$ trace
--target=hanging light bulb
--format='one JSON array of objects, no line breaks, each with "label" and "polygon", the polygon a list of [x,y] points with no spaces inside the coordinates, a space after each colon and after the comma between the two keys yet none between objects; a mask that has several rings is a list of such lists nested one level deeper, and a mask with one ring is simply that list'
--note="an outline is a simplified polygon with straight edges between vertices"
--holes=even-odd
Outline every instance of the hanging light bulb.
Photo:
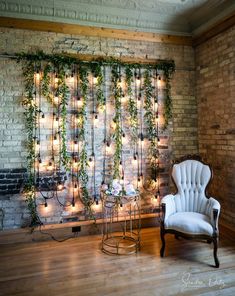
[{"label": "hanging light bulb", "polygon": [[52,171],[54,167],[53,164],[53,162],[51,161],[49,161],[47,168],[48,171]]},{"label": "hanging light bulb", "polygon": [[157,84],[158,88],[160,88],[162,84],[161,76],[159,74],[158,77]]},{"label": "hanging light bulb", "polygon": [[139,175],[137,180],[138,184],[138,187],[141,187],[142,185],[142,179]]},{"label": "hanging light bulb", "polygon": [[119,164],[119,168],[122,172],[123,167],[122,162],[121,160]]},{"label": "hanging light bulb", "polygon": [[48,205],[46,201],[45,200],[44,207],[47,208],[48,206]]},{"label": "hanging light bulb", "polygon": [[124,132],[122,134],[122,141],[124,145],[127,141],[127,138]]},{"label": "hanging light bulb", "polygon": [[128,100],[129,99],[125,96],[124,92],[123,95],[121,99],[121,103],[124,104],[126,104]]},{"label": "hanging light bulb", "polygon": [[36,151],[39,151],[40,149],[40,140],[37,140],[35,146]]},{"label": "hanging light bulb", "polygon": [[96,84],[97,84],[98,80],[98,78],[96,74],[93,76],[93,83]]},{"label": "hanging light bulb", "polygon": [[158,124],[159,119],[158,112],[156,112],[155,119],[155,124]]},{"label": "hanging light bulb", "polygon": [[141,106],[141,93],[139,93],[137,101],[137,107],[140,108]]},{"label": "hanging light bulb", "polygon": [[139,75],[136,76],[136,83],[139,88],[141,80],[140,72]]},{"label": "hanging light bulb", "polygon": [[63,183],[62,185],[61,181],[59,181],[57,187],[58,190],[63,190],[64,188]]},{"label": "hanging light bulb", "polygon": [[94,125],[97,126],[99,122],[98,114],[95,114],[94,117]]},{"label": "hanging light bulb", "polygon": [[94,154],[92,154],[89,158],[89,166],[92,167],[93,167],[94,163]]},{"label": "hanging light bulb", "polygon": [[159,146],[161,144],[160,137],[157,137],[157,142]]},{"label": "hanging light bulb", "polygon": [[42,113],[40,121],[42,124],[45,123],[45,115],[46,114]]},{"label": "hanging light bulb", "polygon": [[74,139],[73,146],[74,151],[78,151],[78,146],[79,148],[78,142],[79,141],[75,140]]},{"label": "hanging light bulb", "polygon": [[55,134],[53,138],[53,143],[54,145],[58,145],[59,143],[59,141],[57,135]]},{"label": "hanging light bulb", "polygon": [[36,82],[36,84],[39,84],[40,80],[40,71],[37,69],[36,73],[34,74]]},{"label": "hanging light bulb", "polygon": [[121,76],[120,75],[117,85],[119,88],[122,88],[122,83]]},{"label": "hanging light bulb", "polygon": [[69,77],[69,82],[72,83],[74,82],[74,71],[72,71],[70,76]]},{"label": "hanging light bulb", "polygon": [[83,101],[81,97],[79,95],[77,98],[77,106],[78,108],[82,108],[83,104]]},{"label": "hanging light bulb", "polygon": [[136,165],[137,165],[138,161],[138,155],[137,151],[134,155],[133,160],[133,164]]},{"label": "hanging light bulb", "polygon": [[54,74],[55,76],[54,80],[55,84],[58,84],[58,80],[59,81],[57,73]]},{"label": "hanging light bulb", "polygon": [[158,108],[158,99],[156,97],[154,100],[155,108],[156,111]]},{"label": "hanging light bulb", "polygon": [[53,99],[54,104],[57,105],[58,105],[60,100],[58,95],[55,95]]},{"label": "hanging light bulb", "polygon": [[111,152],[111,143],[108,141],[107,140],[106,147],[107,154],[110,154]]}]

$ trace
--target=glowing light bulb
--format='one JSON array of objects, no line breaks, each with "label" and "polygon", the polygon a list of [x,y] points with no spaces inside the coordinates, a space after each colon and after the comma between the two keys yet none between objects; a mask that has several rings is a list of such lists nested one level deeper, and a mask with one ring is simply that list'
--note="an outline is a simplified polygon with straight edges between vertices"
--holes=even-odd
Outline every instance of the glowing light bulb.
[{"label": "glowing light bulb", "polygon": [[156,111],[158,108],[158,101],[156,97],[154,101],[155,109]]},{"label": "glowing light bulb", "polygon": [[97,113],[94,117],[94,125],[97,126],[99,122],[99,119]]},{"label": "glowing light bulb", "polygon": [[58,145],[59,143],[59,141],[57,135],[54,135],[53,139],[53,143],[54,145]]},{"label": "glowing light bulb", "polygon": [[142,177],[140,176],[139,175],[137,180],[138,184],[138,187],[141,187],[142,185]]},{"label": "glowing light bulb", "polygon": [[68,81],[69,83],[73,83],[74,81],[74,75],[73,71],[69,77],[68,76]]},{"label": "glowing light bulb", "polygon": [[141,82],[141,78],[140,75],[137,75],[136,79],[136,83],[139,88]]},{"label": "glowing light bulb", "polygon": [[110,142],[107,142],[106,146],[106,150],[107,154],[110,154],[111,152],[111,146]]},{"label": "glowing light bulb", "polygon": [[57,190],[58,189],[59,190],[63,190],[64,187],[62,183],[60,182],[58,182]]},{"label": "glowing light bulb", "polygon": [[83,101],[81,97],[77,97],[77,106],[78,108],[82,108],[83,105]]},{"label": "glowing light bulb", "polygon": [[54,80],[55,84],[58,84],[58,80],[59,81],[57,73],[55,73],[55,77]]},{"label": "glowing light bulb", "polygon": [[93,78],[93,83],[96,84],[97,84],[98,80],[98,78],[99,77],[95,76]]},{"label": "glowing light bulb", "polygon": [[58,105],[60,100],[58,96],[55,96],[53,99],[54,104]]},{"label": "glowing light bulb", "polygon": [[161,144],[160,137],[157,137],[157,142],[159,146]]},{"label": "glowing light bulb", "polygon": [[124,104],[126,104],[128,100],[128,98],[127,97],[123,95],[121,99],[121,103]]},{"label": "glowing light bulb", "polygon": [[138,161],[138,157],[137,153],[136,153],[133,158],[133,164],[136,165],[137,165]]},{"label": "glowing light bulb", "polygon": [[137,108],[140,108],[141,106],[141,92],[138,96],[137,103]]},{"label": "glowing light bulb", "polygon": [[34,74],[37,85],[40,81],[40,73],[37,69],[37,72]]},{"label": "glowing light bulb", "polygon": [[158,88],[160,88],[162,84],[161,76],[159,74],[158,78],[157,83]]},{"label": "glowing light bulb", "polygon": [[78,146],[79,148],[78,141],[76,140],[74,140],[73,145],[73,149],[76,151],[78,151]]},{"label": "glowing light bulb", "polygon": [[49,161],[47,168],[47,170],[52,171],[53,169],[53,165],[52,161]]},{"label": "glowing light bulb", "polygon": [[41,141],[37,140],[35,146],[36,151],[39,151],[40,149],[40,142]]},{"label": "glowing light bulb", "polygon": [[118,87],[121,88],[122,88],[123,84],[122,86],[122,82],[120,78],[117,84]]}]

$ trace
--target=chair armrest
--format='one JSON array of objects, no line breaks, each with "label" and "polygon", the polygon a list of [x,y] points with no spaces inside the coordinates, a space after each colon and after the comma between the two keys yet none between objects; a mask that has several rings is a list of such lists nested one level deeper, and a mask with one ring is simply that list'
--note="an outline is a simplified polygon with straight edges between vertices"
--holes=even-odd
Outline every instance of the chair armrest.
[{"label": "chair armrest", "polygon": [[163,220],[165,221],[170,215],[175,213],[176,212],[176,208],[175,204],[174,195],[170,194],[168,195],[166,195],[161,201],[162,208],[163,212]]},{"label": "chair armrest", "polygon": [[208,201],[207,207],[206,212],[207,210],[207,215],[210,217],[212,226],[213,226],[214,232],[214,234],[217,234],[218,232],[218,222],[220,211],[220,203],[215,199],[211,197],[210,197]]}]

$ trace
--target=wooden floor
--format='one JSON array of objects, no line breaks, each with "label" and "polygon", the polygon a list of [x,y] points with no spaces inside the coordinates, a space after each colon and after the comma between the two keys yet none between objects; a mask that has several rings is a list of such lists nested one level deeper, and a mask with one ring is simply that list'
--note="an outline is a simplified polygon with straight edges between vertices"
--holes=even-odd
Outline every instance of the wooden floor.
[{"label": "wooden floor", "polygon": [[98,296],[115,295],[139,295],[143,296],[162,295],[235,295],[235,243],[229,237],[223,236],[220,241],[219,255],[221,266],[218,270],[209,265],[214,264],[212,253],[212,246],[205,243],[187,241],[182,239],[178,240],[169,234],[166,238],[166,258],[159,258],[160,243],[159,234],[159,228],[147,228],[142,230],[142,250],[136,255],[122,256],[112,256],[102,253],[100,249],[100,235],[89,236],[72,239],[62,243],[52,241],[9,245],[0,245],[0,295],[41,295],[45,296],[58,295],[66,295],[85,296],[94,295]]}]

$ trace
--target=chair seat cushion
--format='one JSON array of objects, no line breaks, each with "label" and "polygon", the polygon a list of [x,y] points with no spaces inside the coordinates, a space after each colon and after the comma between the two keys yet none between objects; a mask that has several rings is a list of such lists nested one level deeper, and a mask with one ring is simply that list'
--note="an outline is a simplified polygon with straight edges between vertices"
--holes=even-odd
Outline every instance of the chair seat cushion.
[{"label": "chair seat cushion", "polygon": [[212,236],[213,234],[213,228],[210,222],[210,218],[206,215],[200,213],[190,212],[177,212],[177,213],[170,215],[166,221],[165,222],[165,229],[171,229],[184,233],[193,235],[200,234]]}]

